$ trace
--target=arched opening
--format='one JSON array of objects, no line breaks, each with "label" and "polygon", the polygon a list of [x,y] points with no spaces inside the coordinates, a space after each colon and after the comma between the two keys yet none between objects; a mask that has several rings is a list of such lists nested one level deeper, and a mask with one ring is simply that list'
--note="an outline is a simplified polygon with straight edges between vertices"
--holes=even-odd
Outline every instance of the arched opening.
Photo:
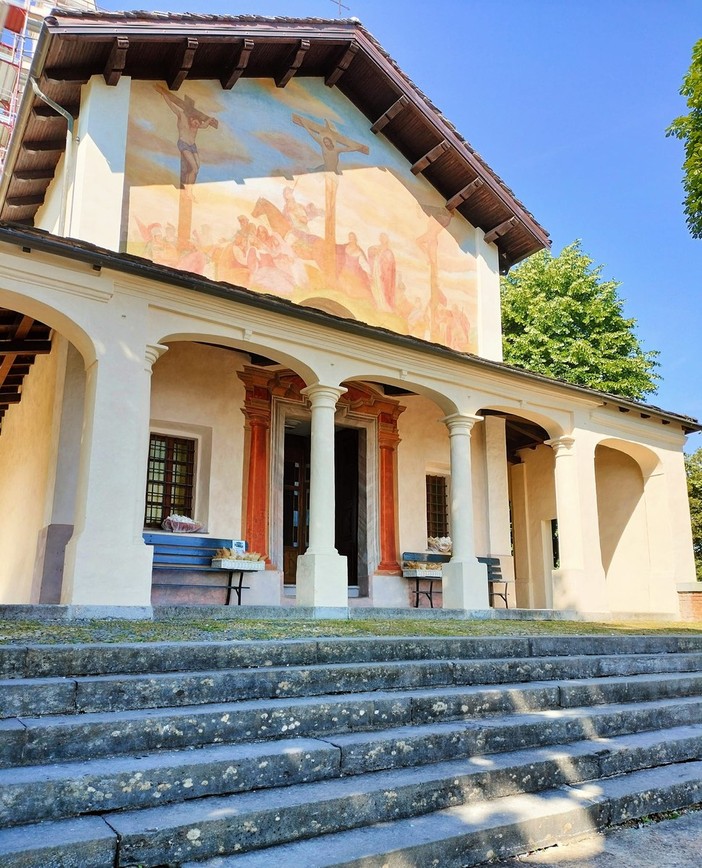
[{"label": "arched opening", "polygon": [[[0,603],[60,603],[62,594],[65,548],[74,531],[82,427],[84,422],[85,364],[83,353],[94,359],[94,349],[89,339],[67,316],[37,301],[0,290],[0,502],[5,506],[0,527]],[[82,354],[66,333],[81,346]]]},{"label": "arched opening", "polygon": [[[249,551],[257,552],[266,559],[267,570],[256,574],[243,600],[247,604],[278,604],[282,599],[286,566],[283,551],[284,474],[287,460],[285,439],[288,406],[305,407],[301,391],[314,375],[304,363],[274,349],[217,335],[169,334],[159,342],[168,348],[152,367],[149,451],[144,509],[144,533],[157,533],[168,513],[179,512],[202,524],[201,534],[219,539],[245,541]],[[152,596],[153,603],[223,604],[228,596],[217,587],[205,588],[204,584],[218,584],[219,576],[199,577],[190,586],[183,575],[155,569]]]},{"label": "arched opening", "polygon": [[507,589],[509,605],[521,608],[552,608],[553,601],[551,572],[558,566],[558,532],[554,478],[554,453],[545,441],[560,435],[562,430],[553,420],[539,413],[517,414],[510,409],[498,407],[482,408],[478,413],[486,420],[475,432],[475,447],[481,457],[474,471],[476,490],[482,494],[476,504],[476,529],[478,550],[500,559],[503,577],[515,580]]},{"label": "arched opening", "polygon": [[[341,521],[356,521],[359,556],[359,594],[370,598],[374,606],[407,607],[414,602],[411,592],[413,585],[402,576],[402,552],[426,552],[428,536],[450,536],[450,513],[451,473],[449,437],[443,418],[456,412],[456,406],[448,397],[412,380],[373,375],[356,375],[342,384],[349,390],[339,403],[337,415],[337,437],[347,442],[343,448],[358,470],[337,478],[337,484],[345,485],[347,501],[358,491],[357,501],[342,505]],[[441,596],[438,592],[433,605],[440,605]],[[420,601],[423,606],[430,602],[423,596]]]},{"label": "arched opening", "polygon": [[647,513],[645,491],[646,482],[640,461],[649,476],[658,463],[655,455],[643,447],[621,441],[607,440],[597,445],[595,452],[595,468],[600,545],[610,611],[651,611],[656,607],[651,604],[652,580],[649,517]]}]

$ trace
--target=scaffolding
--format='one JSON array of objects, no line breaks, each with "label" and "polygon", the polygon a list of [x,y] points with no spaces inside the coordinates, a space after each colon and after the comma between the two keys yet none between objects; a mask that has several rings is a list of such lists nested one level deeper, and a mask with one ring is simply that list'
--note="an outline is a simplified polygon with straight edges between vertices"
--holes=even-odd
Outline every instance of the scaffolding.
[{"label": "scaffolding", "polygon": [[54,8],[78,11],[96,10],[95,0],[26,0],[0,0],[0,175],[2,172],[13,128],[16,122],[20,103],[43,22]]}]

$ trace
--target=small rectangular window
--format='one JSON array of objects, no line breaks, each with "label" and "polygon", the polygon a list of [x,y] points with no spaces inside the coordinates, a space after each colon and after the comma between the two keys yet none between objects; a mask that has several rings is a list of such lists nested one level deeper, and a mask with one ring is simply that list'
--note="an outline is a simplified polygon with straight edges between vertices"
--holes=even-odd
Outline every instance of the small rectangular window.
[{"label": "small rectangular window", "polygon": [[427,537],[449,537],[448,503],[447,498],[447,479],[443,476],[431,476],[427,475],[426,481]]},{"label": "small rectangular window", "polygon": [[145,517],[145,527],[160,527],[164,519],[172,513],[193,517],[195,449],[196,440],[177,438],[159,434],[151,434],[150,440],[147,475]]}]

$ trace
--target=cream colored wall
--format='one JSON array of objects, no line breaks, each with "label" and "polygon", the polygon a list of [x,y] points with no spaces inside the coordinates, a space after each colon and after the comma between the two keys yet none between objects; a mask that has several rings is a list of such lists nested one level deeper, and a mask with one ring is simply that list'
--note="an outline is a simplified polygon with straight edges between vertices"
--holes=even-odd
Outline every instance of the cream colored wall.
[{"label": "cream colored wall", "polygon": [[[448,435],[440,417],[457,413],[475,416],[485,406],[516,413],[542,423],[553,437],[572,432],[576,454],[584,456],[572,474],[579,487],[576,528],[587,523],[579,538],[591,550],[590,526],[594,523],[599,561],[596,492],[583,477],[597,438],[616,437],[648,448],[659,465],[645,486],[653,491],[650,525],[663,527],[667,515],[672,539],[663,546],[672,580],[694,581],[682,454],[684,432],[676,419],[661,419],[653,409],[620,413],[616,403],[598,395],[578,393],[561,384],[543,382],[453,356],[426,353],[419,346],[391,344],[383,333],[353,334],[330,323],[304,320],[236,299],[218,297],[137,276],[119,275],[104,267],[99,275],[86,264],[33,250],[30,256],[7,242],[0,245],[0,306],[29,313],[67,335],[88,362],[88,376],[76,513],[76,531],[66,572],[79,578],[66,586],[64,602],[147,605],[152,568],[141,539],[150,387],[154,389],[152,417],[162,423],[212,429],[213,477],[226,481],[208,496],[210,531],[226,536],[241,533],[240,492],[242,488],[243,416],[239,411],[243,389],[231,376],[238,364],[236,354],[196,345],[178,349],[176,337],[227,345],[281,360],[310,382],[334,386],[350,380],[384,381],[433,396],[402,399],[409,409],[399,418],[398,477],[401,550],[424,547],[424,475],[428,471],[449,473]],[[525,465],[512,471],[512,487],[525,482],[524,537],[531,543],[530,559],[540,563],[542,592],[530,605],[545,605],[543,525],[555,515],[553,500],[553,452],[546,446],[524,451]],[[163,340],[173,346],[156,365],[151,379],[148,372]],[[101,512],[106,502],[118,502],[113,522],[105,523]],[[21,454],[33,469],[38,460],[25,437]],[[7,415],[26,414],[31,402],[24,401]],[[115,564],[119,564],[126,581],[114,584]],[[221,427],[228,428],[225,446],[216,435]],[[192,354],[193,368],[176,363]],[[35,527],[47,516],[34,516]],[[657,611],[671,611],[657,603]]]},{"label": "cream colored wall", "polygon": [[606,578],[607,597],[610,610],[614,612],[650,611],[650,567],[643,479],[641,471],[634,459],[620,451],[599,445],[595,452],[595,466],[597,486],[597,502],[602,559]]},{"label": "cream colored wall", "polygon": [[[401,398],[406,410],[398,419],[398,430],[401,440],[397,454],[398,484],[398,518],[400,551],[426,551],[426,475],[444,475],[450,480],[450,460],[448,431],[442,420],[444,414],[434,402],[421,396]],[[486,479],[484,433],[479,422],[474,428],[471,437],[471,460],[473,477],[474,535],[476,550],[480,553],[487,552],[489,547],[488,518],[486,508]]]},{"label": "cream colored wall", "polygon": [[160,433],[194,437],[198,442],[195,518],[206,523],[209,534],[225,538],[243,538],[241,503],[244,448],[244,417],[241,411],[244,398],[244,386],[237,376],[244,363],[244,357],[238,353],[200,344],[175,342],[154,366],[152,375],[151,430]]},{"label": "cream colored wall", "polygon": [[518,606],[530,608],[549,608],[552,604],[550,548],[550,522],[556,515],[555,489],[553,480],[554,466],[554,454],[550,447],[542,445],[532,449],[523,449],[520,453],[522,464],[511,466],[511,485],[513,509],[516,589]]},{"label": "cream colored wall", "polygon": [[401,551],[425,551],[427,534],[426,511],[426,485],[425,478],[427,474],[450,476],[449,441],[447,429],[441,420],[445,414],[431,400],[418,396],[401,399],[407,410],[398,419],[398,432],[401,439],[397,452],[399,542]]},{"label": "cream colored wall", "polygon": [[51,484],[60,416],[60,404],[56,398],[62,387],[62,368],[65,364],[66,342],[54,337],[52,353],[38,357],[24,380],[20,404],[11,406],[4,416],[0,440],[0,538],[0,603],[32,603],[32,584],[39,532],[45,525],[52,498]]},{"label": "cream colored wall", "polygon": [[60,234],[61,213],[64,199],[64,183],[65,153],[60,159],[55,170],[53,179],[48,186],[43,202],[34,217],[34,226],[54,234]]},{"label": "cream colored wall", "polygon": [[476,229],[476,260],[478,280],[478,311],[479,335],[478,342],[480,355],[493,360],[503,361],[499,264],[499,253],[496,244],[485,244],[484,233],[480,228]]}]

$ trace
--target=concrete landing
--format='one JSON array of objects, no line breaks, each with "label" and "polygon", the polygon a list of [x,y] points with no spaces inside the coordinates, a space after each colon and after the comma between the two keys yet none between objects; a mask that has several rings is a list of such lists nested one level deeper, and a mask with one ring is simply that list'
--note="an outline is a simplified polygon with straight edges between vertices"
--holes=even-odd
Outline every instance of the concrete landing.
[{"label": "concrete landing", "polygon": [[551,868],[655,868],[699,868],[702,851],[702,809],[676,818],[643,824],[638,828],[621,828],[610,830],[605,834],[592,835],[572,844],[555,846],[538,852],[494,863],[495,868],[517,868],[521,866],[547,866]]}]

